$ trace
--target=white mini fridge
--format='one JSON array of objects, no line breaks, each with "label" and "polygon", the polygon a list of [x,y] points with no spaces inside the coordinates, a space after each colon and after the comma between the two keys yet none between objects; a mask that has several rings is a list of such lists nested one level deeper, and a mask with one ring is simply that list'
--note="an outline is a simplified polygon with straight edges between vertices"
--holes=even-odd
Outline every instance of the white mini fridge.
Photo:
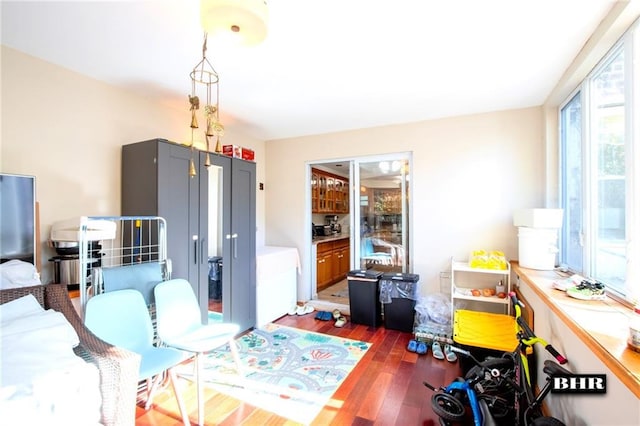
[{"label": "white mini fridge", "polygon": [[257,248],[256,301],[256,327],[261,327],[287,314],[290,309],[297,304],[297,277],[300,266],[299,256],[296,248],[273,246],[265,246]]}]

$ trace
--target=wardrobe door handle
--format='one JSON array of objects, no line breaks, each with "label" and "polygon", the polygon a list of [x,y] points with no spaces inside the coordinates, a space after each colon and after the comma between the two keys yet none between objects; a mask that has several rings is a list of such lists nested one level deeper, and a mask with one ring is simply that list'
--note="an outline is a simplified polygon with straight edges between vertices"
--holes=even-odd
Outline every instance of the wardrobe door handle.
[{"label": "wardrobe door handle", "polygon": [[198,260],[198,256],[197,252],[198,250],[197,243],[198,239],[198,235],[194,235],[192,236],[194,251],[194,264],[196,264],[198,263],[197,258]]},{"label": "wardrobe door handle", "polygon": [[233,233],[231,237],[233,241],[232,240],[233,248],[233,255],[234,259],[237,258],[237,241],[238,235],[237,233]]}]

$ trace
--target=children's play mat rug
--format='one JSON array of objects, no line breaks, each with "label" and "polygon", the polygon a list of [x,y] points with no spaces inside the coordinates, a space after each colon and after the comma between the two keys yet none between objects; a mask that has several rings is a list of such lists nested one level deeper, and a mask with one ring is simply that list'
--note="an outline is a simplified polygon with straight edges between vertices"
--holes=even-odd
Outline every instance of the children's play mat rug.
[{"label": "children's play mat rug", "polygon": [[[372,344],[364,342],[273,324],[268,324],[263,327],[252,331],[236,340],[243,365],[250,369],[243,380],[239,381],[239,377],[235,372],[233,359],[227,346],[207,355],[204,370],[206,386],[262,409],[273,413],[301,424],[311,423]],[[186,370],[181,371],[181,375],[191,376],[192,368],[191,363]]]}]

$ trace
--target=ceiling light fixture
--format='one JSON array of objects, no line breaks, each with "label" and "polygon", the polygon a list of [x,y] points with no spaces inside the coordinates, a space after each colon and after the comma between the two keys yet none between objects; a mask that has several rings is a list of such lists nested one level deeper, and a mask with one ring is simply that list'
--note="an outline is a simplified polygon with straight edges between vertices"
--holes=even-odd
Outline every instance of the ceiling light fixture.
[{"label": "ceiling light fixture", "polygon": [[401,169],[402,165],[401,161],[395,160],[391,162],[387,161],[381,161],[378,165],[381,172],[386,174],[390,172],[397,172]]},{"label": "ceiling light fixture", "polygon": [[209,137],[216,136],[216,143],[215,152],[220,153],[222,150],[220,142],[220,137],[224,136],[224,126],[220,123],[219,116],[219,76],[209,61],[206,57],[207,43],[207,33],[205,33],[202,51],[202,59],[193,69],[190,74],[192,89],[189,98],[191,114],[191,143],[192,155],[189,173],[192,177],[196,175],[196,171],[193,158],[194,142],[194,131],[199,127],[196,112],[200,107],[200,98],[198,95],[198,89],[204,86],[206,98],[204,108],[206,123],[205,133],[207,149],[207,154],[205,162],[206,167],[210,166],[210,160],[208,152],[210,151],[209,142]]},{"label": "ceiling light fixture", "polygon": [[201,0],[201,7],[200,14],[202,27],[211,37],[220,38],[228,38],[241,45],[256,45],[262,42],[267,35],[268,10],[266,0]]}]

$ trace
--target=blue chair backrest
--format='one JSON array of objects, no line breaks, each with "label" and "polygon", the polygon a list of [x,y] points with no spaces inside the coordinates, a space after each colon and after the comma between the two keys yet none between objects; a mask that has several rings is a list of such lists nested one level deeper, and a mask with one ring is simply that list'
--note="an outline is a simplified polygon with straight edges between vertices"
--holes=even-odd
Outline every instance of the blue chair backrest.
[{"label": "blue chair backrest", "polygon": [[374,249],[372,241],[370,238],[363,238],[362,241],[362,245],[361,249],[362,253],[363,256],[367,256],[372,254],[374,253]]},{"label": "blue chair backrest", "polygon": [[155,287],[156,319],[158,337],[162,340],[170,341],[172,339],[182,336],[199,328],[203,325],[201,317],[200,306],[191,285],[187,280],[181,279],[173,279],[162,282]]},{"label": "blue chair backrest", "polygon": [[104,292],[109,292],[127,289],[134,289],[139,291],[142,295],[146,304],[151,305],[154,301],[154,287],[165,279],[163,272],[163,264],[158,262],[144,263],[102,268],[102,287]]},{"label": "blue chair backrest", "polygon": [[147,307],[141,292],[131,289],[114,291],[93,296],[87,302],[85,309],[85,325],[97,336],[108,343],[136,352],[141,352],[152,345],[153,337],[153,328]]}]

